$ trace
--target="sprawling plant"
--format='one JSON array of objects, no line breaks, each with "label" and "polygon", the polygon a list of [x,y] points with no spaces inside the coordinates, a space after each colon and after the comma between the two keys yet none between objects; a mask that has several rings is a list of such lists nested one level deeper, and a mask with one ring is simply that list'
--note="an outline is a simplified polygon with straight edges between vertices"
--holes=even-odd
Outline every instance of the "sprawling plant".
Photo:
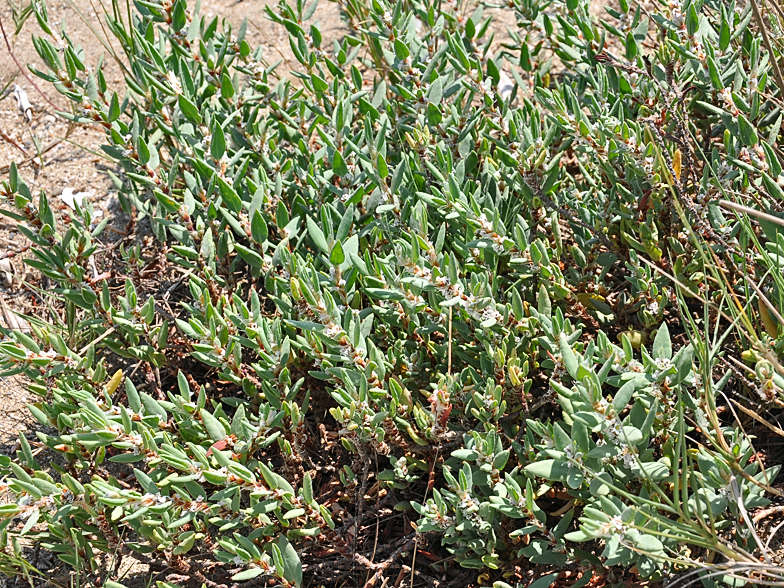
[{"label": "sprawling plant", "polygon": [[[43,469],[24,436],[17,460],[0,461],[10,501],[0,507],[2,571],[32,573],[24,558],[28,540],[45,547],[96,585],[117,581],[115,562],[130,556],[163,570],[168,584],[213,586],[257,578],[279,586],[301,586],[309,577],[378,583],[425,548],[450,554],[436,565],[420,558],[412,574],[458,566],[479,570],[479,584],[518,582],[521,562],[581,569],[580,587],[594,576],[653,578],[720,563],[724,581],[765,551],[747,511],[764,504],[779,466],[763,467],[750,437],[719,411],[725,389],[759,403],[781,403],[784,232],[780,229],[784,179],[776,145],[780,129],[781,75],[757,5],[695,1],[660,3],[652,13],[624,1],[597,20],[585,0],[511,0],[517,26],[503,41],[481,9],[456,3],[348,1],[341,6],[352,33],[326,46],[312,18],[316,5],[281,3],[266,15],[287,29],[297,66],[287,73],[247,43],[244,29],[197,15],[183,0],[136,0],[134,12],[116,2],[107,18],[109,55],[125,73],[125,90],[108,86],[100,63],[88,68],[82,50],[50,22],[43,2],[32,3],[43,34],[33,39],[46,71],[32,70],[73,102],[66,119],[104,127],[121,206],[131,219],[127,234],[113,242],[87,201],[60,219],[44,194],[33,195],[14,166],[0,193],[9,215],[33,244],[26,262],[57,286],[48,292],[67,324],[30,317],[34,333],[8,332],[0,345],[3,373],[29,376],[39,441],[59,458]],[[365,541],[360,531],[375,521],[390,528],[383,541]],[[413,528],[400,529],[394,510],[406,511]],[[148,226],[156,241],[136,238]]]}]

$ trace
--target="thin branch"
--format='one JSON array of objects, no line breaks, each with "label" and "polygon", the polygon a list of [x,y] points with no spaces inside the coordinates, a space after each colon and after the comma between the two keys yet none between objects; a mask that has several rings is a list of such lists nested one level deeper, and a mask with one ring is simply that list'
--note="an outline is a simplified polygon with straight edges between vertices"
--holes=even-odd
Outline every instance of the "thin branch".
[{"label": "thin branch", "polygon": [[767,517],[775,514],[779,514],[784,512],[784,506],[780,505],[776,505],[759,511],[753,516],[753,521],[757,523]]},{"label": "thin branch", "polygon": [[746,281],[752,288],[759,297],[762,302],[771,312],[774,316],[779,322],[779,323],[784,324],[784,319],[778,311],[770,302],[760,289],[748,276],[744,274],[743,276]]},{"label": "thin branch", "polygon": [[391,564],[395,562],[399,556],[409,549],[412,544],[416,547],[417,537],[415,532],[414,537],[406,536],[401,539],[402,544],[384,561],[378,564],[373,564],[378,567],[372,577],[365,583],[363,588],[372,588],[381,577],[384,572],[389,568]]},{"label": "thin branch", "polygon": [[[542,202],[549,209],[557,212],[571,222],[585,229],[594,236],[611,251],[618,251],[618,249],[605,235],[581,220],[569,209],[558,205],[545,195],[538,183],[533,184],[530,182],[525,182],[535,190],[536,195]],[[522,178],[525,180],[525,176]]]},{"label": "thin branch", "polygon": [[737,212],[742,212],[747,214],[776,224],[784,227],[784,219],[769,214],[761,211],[726,200],[720,200],[718,203],[721,208],[730,209]]},{"label": "thin branch", "polygon": [[22,153],[27,157],[29,157],[29,154],[27,150],[15,140],[4,132],[0,132],[0,138],[1,138],[18,149]]},{"label": "thin branch", "polygon": [[[50,143],[36,155],[28,158],[20,162],[16,163],[17,168],[32,162],[35,162],[36,159],[40,159],[41,156],[49,151],[56,146],[60,144],[64,140],[60,139],[56,139]],[[10,169],[10,165],[7,165],[0,167],[0,174],[8,173]]]},{"label": "thin branch", "polygon": [[49,104],[56,110],[59,108],[50,100],[27,73],[21,65],[14,54],[2,23],[2,18],[0,18],[0,31],[2,34],[9,53],[12,59],[21,73],[43,98]]}]

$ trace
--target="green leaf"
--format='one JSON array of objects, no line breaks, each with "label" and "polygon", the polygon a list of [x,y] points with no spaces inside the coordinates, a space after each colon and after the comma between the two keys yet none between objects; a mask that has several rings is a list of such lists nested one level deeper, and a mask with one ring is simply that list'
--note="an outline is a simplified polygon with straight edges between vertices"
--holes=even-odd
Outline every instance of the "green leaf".
[{"label": "green leaf", "polygon": [[772,147],[765,141],[761,141],[764,150],[766,155],[766,160],[770,167],[770,175],[774,178],[778,178],[782,171],[782,167],[777,155]]},{"label": "green leaf", "polygon": [[227,434],[225,427],[218,419],[205,409],[201,409],[200,414],[203,423],[212,441],[221,441],[226,438]]},{"label": "green leaf", "polygon": [[698,31],[699,27],[699,18],[695,7],[695,3],[693,1],[689,7],[687,18],[687,23],[686,21],[688,35],[692,36]]},{"label": "green leaf", "polygon": [[268,228],[266,222],[259,211],[260,210],[254,210],[251,221],[251,234],[254,241],[258,244],[264,243],[268,237]]},{"label": "green leaf", "polygon": [[130,408],[137,414],[141,412],[142,405],[140,397],[134,385],[128,376],[125,381],[126,394]]},{"label": "green leaf", "polygon": [[738,120],[740,131],[741,141],[748,147],[754,147],[758,142],[758,136],[755,128],[743,114],[738,114]]},{"label": "green leaf", "polygon": [[110,123],[118,119],[121,113],[119,102],[116,92],[114,94],[113,92],[107,119]]},{"label": "green leaf", "polygon": [[150,160],[150,150],[148,145],[145,140],[140,136],[138,140],[137,150],[138,158],[141,165],[146,165]]},{"label": "green leaf", "polygon": [[336,241],[331,252],[329,257],[330,261],[333,265],[338,266],[342,264],[345,260],[345,255],[340,241]]},{"label": "green leaf", "polygon": [[537,298],[537,308],[538,312],[548,318],[550,318],[552,314],[552,308],[550,299],[546,288],[544,284],[540,284],[539,290]]},{"label": "green leaf", "polygon": [[217,179],[218,186],[220,190],[223,202],[230,211],[234,213],[239,213],[242,209],[242,201],[233,186],[222,177],[218,176]]},{"label": "green leaf", "polygon": [[394,42],[394,48],[395,54],[398,59],[402,61],[409,57],[410,53],[408,48],[405,43],[398,38],[396,38]]},{"label": "green leaf", "polygon": [[377,169],[380,177],[383,181],[387,178],[389,173],[387,164],[385,159],[382,154],[379,153],[377,160]]},{"label": "green leaf", "polygon": [[443,97],[443,86],[442,79],[439,77],[432,83],[428,91],[428,98],[430,103],[436,106],[439,105]]},{"label": "green leaf", "polygon": [[333,157],[333,170],[338,176],[343,177],[348,174],[348,168],[340,151],[335,150]]},{"label": "green leaf", "polygon": [[39,519],[40,515],[40,510],[37,508],[35,508],[20,532],[20,535],[24,535],[34,527],[37,523]]},{"label": "green leaf", "polygon": [[571,468],[567,475],[566,479],[566,483],[568,487],[574,489],[578,489],[582,486],[584,479],[584,475],[579,469],[575,468]]},{"label": "green leaf", "polygon": [[638,51],[637,43],[631,30],[627,35],[625,45],[625,49],[626,59],[630,61],[634,60],[637,55]]},{"label": "green leaf", "polygon": [[226,139],[221,126],[216,119],[213,123],[211,131],[210,152],[213,159],[217,161],[221,159],[226,152]]},{"label": "green leaf", "polygon": [[329,253],[330,249],[323,232],[319,226],[316,223],[314,219],[309,216],[305,218],[308,229],[308,233],[316,246],[325,253]]},{"label": "green leaf", "polygon": [[719,47],[722,52],[725,52],[729,47],[731,39],[731,33],[729,24],[727,21],[727,16],[725,13],[724,7],[722,5],[722,20],[720,29],[719,40]]},{"label": "green leaf", "polygon": [[436,126],[442,122],[443,118],[442,114],[439,108],[433,104],[429,104],[427,108],[428,121],[431,125]]},{"label": "green leaf", "polygon": [[451,456],[456,459],[464,461],[471,461],[476,459],[480,456],[478,452],[470,449],[459,449],[452,452]]},{"label": "green leaf", "polygon": [[663,553],[663,544],[658,538],[652,535],[642,533],[635,542],[637,548],[648,554],[657,555]]},{"label": "green leaf", "polygon": [[579,368],[579,363],[577,357],[567,339],[565,334],[563,332],[559,334],[559,343],[562,359],[569,375],[573,378],[577,379],[577,376]]},{"label": "green leaf", "polygon": [[672,346],[669,332],[667,324],[663,321],[657,332],[653,344],[652,352],[655,359],[672,359]]},{"label": "green leaf", "polygon": [[694,354],[694,350],[692,344],[689,345],[680,349],[673,359],[673,363],[677,369],[677,373],[673,380],[673,384],[679,384],[691,373]]},{"label": "green leaf", "polygon": [[264,569],[258,567],[254,567],[242,571],[236,574],[231,577],[232,581],[240,582],[249,580],[255,578],[260,575],[264,573]]},{"label": "green leaf", "polygon": [[349,234],[354,220],[354,216],[356,209],[352,203],[345,211],[335,236],[336,240],[343,242]]},{"label": "green leaf", "polygon": [[315,73],[311,73],[311,79],[314,88],[316,92],[320,94],[325,92],[329,89],[329,85],[322,77]]},{"label": "green leaf", "polygon": [[396,194],[402,182],[403,178],[408,166],[407,160],[403,159],[397,166],[393,174],[390,187],[390,191],[392,194]]},{"label": "green leaf", "polygon": [[311,477],[310,472],[306,472],[303,479],[302,494],[304,501],[309,504],[313,502],[312,480]]},{"label": "green leaf", "polygon": [[718,67],[714,59],[709,55],[707,55],[707,59],[709,75],[712,83],[715,89],[720,90],[724,89],[724,84],[722,83],[721,78]]},{"label": "green leaf", "polygon": [[231,79],[225,71],[224,72],[221,77],[221,94],[224,99],[230,99],[234,96],[235,90]]},{"label": "green leaf", "polygon": [[235,249],[246,263],[253,267],[262,268],[264,264],[264,259],[259,253],[238,243],[234,244]]},{"label": "green leaf", "polygon": [[550,588],[553,584],[560,574],[559,572],[554,572],[547,575],[540,577],[529,585],[528,588]]},{"label": "green leaf", "polygon": [[192,122],[197,124],[201,124],[202,118],[198,108],[187,98],[182,94],[178,94],[178,102],[180,109],[185,117]]},{"label": "green leaf", "polygon": [[175,32],[179,32],[187,23],[187,18],[185,12],[185,4],[184,0],[177,0],[174,5],[171,11],[171,27]]},{"label": "green leaf", "polygon": [[626,408],[636,388],[636,382],[633,380],[629,380],[619,389],[614,398],[612,404],[615,411],[618,415]]},{"label": "green leaf", "polygon": [[399,301],[405,299],[405,295],[399,291],[381,288],[365,288],[364,290],[366,294],[372,298],[379,300],[390,300]]},{"label": "green leaf", "polygon": [[166,410],[151,396],[144,392],[139,392],[142,404],[147,415],[157,415],[162,421],[166,421],[168,417]]},{"label": "green leaf", "polygon": [[284,536],[280,536],[275,543],[280,551],[283,567],[282,574],[285,579],[296,586],[301,586],[303,575],[302,564],[294,547]]},{"label": "green leaf", "polygon": [[260,471],[266,482],[270,487],[272,489],[280,489],[294,496],[294,489],[286,479],[270,470],[268,466],[260,462],[258,466]]},{"label": "green leaf", "polygon": [[568,463],[560,460],[549,459],[535,462],[526,466],[524,470],[532,475],[552,481],[565,482],[572,468],[569,467]]}]

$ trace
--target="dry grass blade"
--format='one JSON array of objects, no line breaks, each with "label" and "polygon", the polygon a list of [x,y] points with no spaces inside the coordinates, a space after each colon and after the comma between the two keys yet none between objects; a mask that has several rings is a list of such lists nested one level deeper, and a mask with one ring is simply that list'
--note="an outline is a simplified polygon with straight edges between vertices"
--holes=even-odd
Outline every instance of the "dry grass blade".
[{"label": "dry grass blade", "polygon": [[766,48],[771,56],[771,61],[776,79],[777,82],[780,88],[784,88],[784,78],[780,69],[777,58],[775,60],[775,53],[771,44],[765,23],[756,0],[751,0],[751,4],[755,19],[759,28]]},{"label": "dry grass blade", "polygon": [[743,276],[746,281],[760,298],[765,305],[781,324],[784,324],[784,320],[776,308],[772,305],[768,299],[757,285],[746,275]]},{"label": "dry grass blade", "polygon": [[765,426],[777,435],[784,437],[784,429],[781,428],[765,419],[757,413],[750,409],[744,406],[736,400],[731,399],[732,404],[734,405],[743,412]]},{"label": "dry grass blade", "polygon": [[765,561],[770,564],[771,561],[766,544],[763,544],[755,528],[754,523],[749,515],[744,503],[742,493],[739,488],[736,477],[732,475],[730,483],[731,490],[737,506],[746,525],[753,537]]},{"label": "dry grass blade", "polygon": [[[723,576],[748,582],[752,579],[748,574],[756,573],[759,577],[752,578],[755,586],[784,586],[784,568],[766,563],[752,562],[731,562],[731,563],[711,565],[698,564],[697,569],[691,571],[686,574],[675,579],[669,584],[670,588],[685,588],[702,583],[703,579],[712,578]],[[762,579],[766,577],[771,579]]]},{"label": "dry grass blade", "polygon": [[718,205],[723,208],[732,210],[738,212],[742,212],[755,217],[774,223],[780,226],[784,226],[784,219],[780,218],[758,210],[726,200],[720,200]]}]

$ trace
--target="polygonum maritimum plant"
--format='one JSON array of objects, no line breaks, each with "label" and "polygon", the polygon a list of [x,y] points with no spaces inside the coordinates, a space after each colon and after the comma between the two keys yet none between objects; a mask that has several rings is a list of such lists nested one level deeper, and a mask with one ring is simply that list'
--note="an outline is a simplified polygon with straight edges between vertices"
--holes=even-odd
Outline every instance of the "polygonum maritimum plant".
[{"label": "polygonum maritimum plant", "polygon": [[[767,503],[779,465],[761,463],[750,436],[729,416],[723,389],[769,405],[781,405],[782,206],[778,53],[750,4],[687,1],[609,8],[596,18],[585,0],[510,1],[517,27],[504,38],[485,8],[456,3],[346,1],[340,6],[351,33],[329,44],[311,21],[317,4],[267,7],[267,16],[288,31],[295,66],[287,73],[247,42],[245,29],[202,16],[182,0],[137,0],[134,11],[115,2],[105,17],[127,89],[109,88],[101,64],[90,64],[65,31],[56,31],[43,2],[32,3],[42,34],[33,40],[45,67],[31,70],[71,100],[66,119],[103,127],[121,207],[132,222],[116,245],[86,201],[67,219],[57,218],[45,194],[33,195],[14,166],[2,188],[3,210],[33,244],[24,262],[57,286],[48,293],[67,319],[66,326],[31,318],[33,334],[6,332],[0,346],[3,373],[28,376],[39,442],[59,458],[44,469],[24,436],[16,459],[0,461],[9,500],[0,509],[3,572],[32,574],[24,548],[30,542],[49,550],[95,585],[117,583],[116,566],[104,566],[98,554],[137,559],[150,565],[161,585],[223,585],[254,580],[282,586],[356,582],[369,587],[395,578],[409,564],[415,581],[502,587],[521,582],[526,565],[541,574],[568,567],[581,573],[577,587],[598,576],[609,582],[653,580],[697,568],[707,585],[755,568],[755,552],[768,556],[747,512]],[[136,237],[147,226],[155,242]]]}]

